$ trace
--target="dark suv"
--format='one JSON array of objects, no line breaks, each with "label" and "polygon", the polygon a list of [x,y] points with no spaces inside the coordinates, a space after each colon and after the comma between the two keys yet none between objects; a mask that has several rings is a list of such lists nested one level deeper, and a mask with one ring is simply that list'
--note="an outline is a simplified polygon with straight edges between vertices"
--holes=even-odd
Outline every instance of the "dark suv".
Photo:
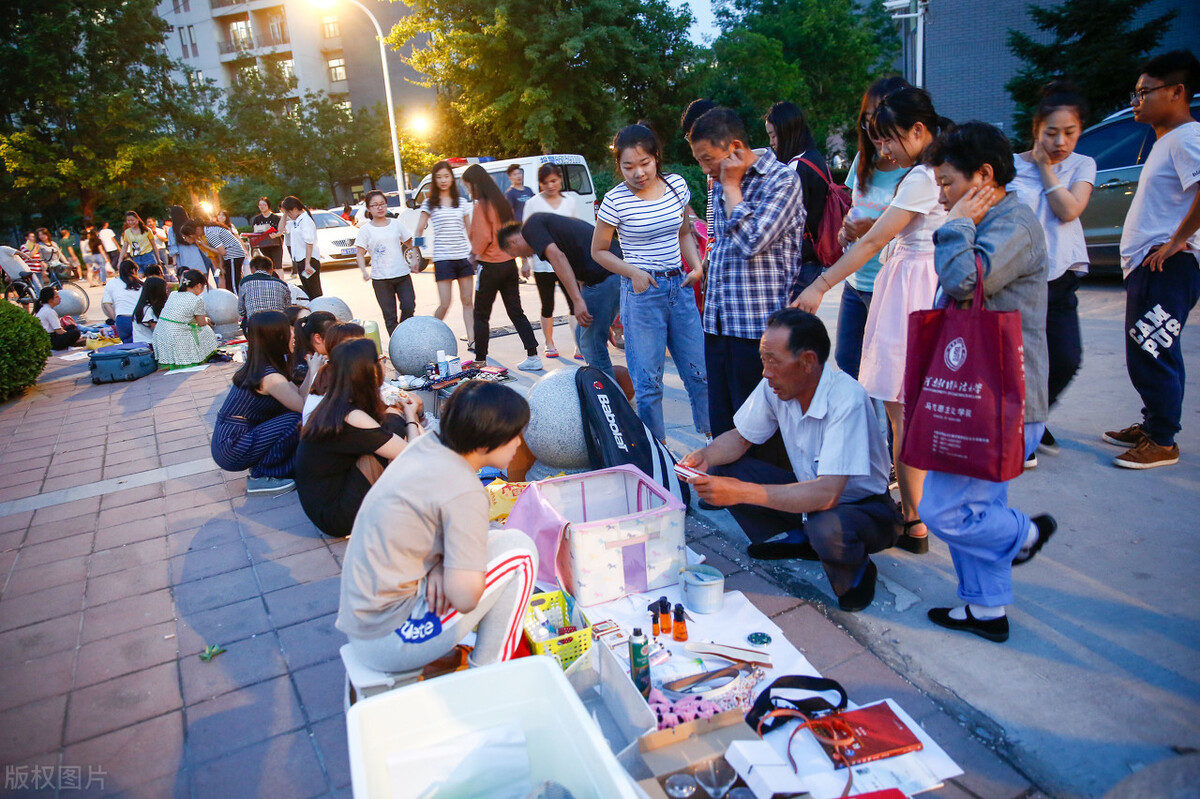
[{"label": "dark suv", "polygon": [[[1134,121],[1130,107],[1112,115],[1082,133],[1075,151],[1091,157],[1097,162],[1097,180],[1088,206],[1081,216],[1092,272],[1100,274],[1121,274],[1119,248],[1124,221],[1132,200],[1144,162],[1155,140],[1155,134],[1150,126]],[[1191,109],[1193,118],[1200,121],[1200,93],[1193,98]]]}]

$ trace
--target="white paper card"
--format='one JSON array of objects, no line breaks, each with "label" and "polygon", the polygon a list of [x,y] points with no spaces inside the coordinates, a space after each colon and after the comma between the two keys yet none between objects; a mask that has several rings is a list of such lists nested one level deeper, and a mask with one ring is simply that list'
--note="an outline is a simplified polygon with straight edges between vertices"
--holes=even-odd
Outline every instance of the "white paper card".
[{"label": "white paper card", "polygon": [[435,745],[401,750],[388,756],[387,766],[394,799],[424,799],[435,796],[439,799],[466,799],[470,797],[488,796],[497,799],[524,799],[533,789],[526,737],[520,723],[510,723],[459,735]]}]

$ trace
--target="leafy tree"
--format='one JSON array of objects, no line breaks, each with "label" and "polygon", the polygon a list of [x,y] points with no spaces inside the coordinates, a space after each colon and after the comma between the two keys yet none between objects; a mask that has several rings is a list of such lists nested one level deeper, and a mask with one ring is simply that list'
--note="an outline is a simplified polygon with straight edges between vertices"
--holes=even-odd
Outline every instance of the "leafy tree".
[{"label": "leafy tree", "polygon": [[678,118],[681,88],[691,80],[687,70],[697,51],[687,38],[691,12],[673,10],[666,0],[413,0],[410,13],[395,26],[388,41],[397,48],[415,38],[429,43],[415,46],[406,61],[427,78],[424,85],[437,86],[442,96],[438,142],[442,149],[460,153],[482,152],[510,155],[547,151],[573,151],[599,156],[616,126],[644,117],[663,128]]},{"label": "leafy tree", "polygon": [[743,115],[745,122],[757,130],[756,122],[775,101],[788,100],[804,108],[817,141],[824,142],[831,133],[844,131],[854,125],[863,91],[875,78],[887,73],[899,50],[899,42],[880,0],[864,4],[856,0],[728,0],[717,7],[716,15],[723,32],[713,48],[717,56],[707,83],[715,95],[724,84]]},{"label": "leafy tree", "polygon": [[1005,86],[1017,107],[1014,117],[1015,130],[1026,139],[1030,136],[1033,109],[1040,99],[1043,87],[1055,78],[1067,78],[1076,84],[1088,101],[1090,110],[1085,126],[1096,122],[1126,104],[1142,62],[1158,43],[1178,14],[1178,9],[1173,9],[1137,27],[1132,27],[1133,19],[1150,0],[1066,0],[1056,7],[1029,6],[1029,14],[1038,29],[1053,36],[1050,42],[1042,43],[1019,31],[1009,30],[1008,49],[1025,63]]}]

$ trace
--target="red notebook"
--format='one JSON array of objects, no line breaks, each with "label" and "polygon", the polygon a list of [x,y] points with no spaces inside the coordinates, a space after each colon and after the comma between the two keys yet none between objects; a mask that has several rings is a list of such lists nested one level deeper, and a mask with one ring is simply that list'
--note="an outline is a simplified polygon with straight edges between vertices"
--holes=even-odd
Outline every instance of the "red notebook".
[{"label": "red notebook", "polygon": [[852,745],[836,747],[830,744],[821,743],[837,766],[852,766],[923,749],[923,744],[885,701],[876,705],[837,714],[837,718],[849,726],[856,740]]}]

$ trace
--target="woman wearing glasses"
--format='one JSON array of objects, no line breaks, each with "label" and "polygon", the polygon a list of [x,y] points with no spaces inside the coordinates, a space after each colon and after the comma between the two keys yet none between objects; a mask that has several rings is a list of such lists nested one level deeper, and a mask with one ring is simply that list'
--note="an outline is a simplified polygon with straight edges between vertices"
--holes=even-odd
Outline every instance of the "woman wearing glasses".
[{"label": "woman wearing glasses", "polygon": [[[389,218],[386,197],[382,191],[374,190],[365,195],[368,220],[358,231],[355,243],[357,262],[364,281],[370,280],[383,315],[388,335],[392,333],[399,323],[413,316],[415,309],[415,291],[412,283],[411,272],[404,253],[412,246],[412,234],[398,218]],[[369,255],[371,259],[370,269],[366,266],[365,259]],[[399,303],[400,315],[397,320],[397,302]]]}]

